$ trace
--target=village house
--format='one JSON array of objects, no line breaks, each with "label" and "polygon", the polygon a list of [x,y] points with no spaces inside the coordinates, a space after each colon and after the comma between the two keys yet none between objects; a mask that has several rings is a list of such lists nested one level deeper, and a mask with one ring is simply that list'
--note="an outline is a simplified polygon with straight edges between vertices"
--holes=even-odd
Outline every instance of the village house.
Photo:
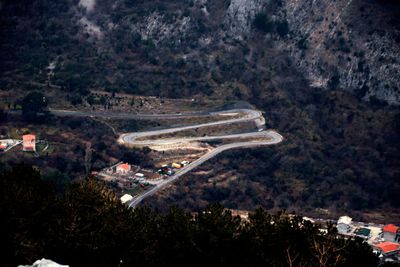
[{"label": "village house", "polygon": [[383,229],[383,237],[385,241],[396,242],[400,239],[400,228],[393,224],[387,224],[389,225],[385,225]]},{"label": "village house", "polygon": [[23,151],[35,152],[36,150],[36,136],[32,134],[26,134],[28,135],[23,135]]},{"label": "village house", "polygon": [[372,247],[374,247],[374,251],[386,257],[389,256],[398,255],[400,252],[400,244],[392,242],[383,242],[381,243],[376,244]]},{"label": "village house", "polygon": [[119,174],[128,174],[131,170],[131,166],[127,163],[123,163],[119,165],[116,168],[116,172]]},{"label": "village house", "polygon": [[338,219],[337,226],[338,233],[343,234],[347,234],[351,231],[351,227],[350,225],[352,221],[352,218],[348,216],[342,216]]},{"label": "village house", "polygon": [[121,203],[124,204],[129,201],[133,199],[133,198],[132,196],[128,194],[124,194],[120,199]]},{"label": "village house", "polygon": [[5,142],[0,142],[0,151],[4,151],[8,146],[9,145]]},{"label": "village house", "polygon": [[367,228],[363,227],[359,228],[357,228],[354,232],[354,234],[358,236],[359,237],[366,239],[369,239],[371,236],[371,230]]}]

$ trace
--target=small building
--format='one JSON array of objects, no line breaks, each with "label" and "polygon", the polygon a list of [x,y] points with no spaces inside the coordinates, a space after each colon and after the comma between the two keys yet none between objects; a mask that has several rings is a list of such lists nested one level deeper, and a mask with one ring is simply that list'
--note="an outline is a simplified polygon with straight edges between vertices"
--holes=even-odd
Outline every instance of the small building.
[{"label": "small building", "polygon": [[145,178],[145,175],[142,173],[137,173],[136,172],[135,177],[140,178]]},{"label": "small building", "polygon": [[132,196],[128,194],[124,194],[120,199],[121,203],[124,204],[129,201],[133,199],[133,198]]},{"label": "small building", "polygon": [[129,171],[130,173],[131,167],[128,163],[121,163],[123,164],[119,164],[116,168],[116,172],[120,174],[127,174]]},{"label": "small building", "polygon": [[357,228],[355,232],[354,232],[356,235],[365,239],[368,239],[370,237],[371,231],[371,230],[367,228],[361,227],[362,228]]},{"label": "small building", "polygon": [[0,151],[3,151],[7,149],[8,145],[6,142],[0,142]]},{"label": "small building", "polygon": [[368,244],[372,245],[383,241],[382,238],[383,233],[382,232],[382,227],[378,225],[369,225],[366,228],[370,230],[369,239],[367,239]]},{"label": "small building", "polygon": [[23,135],[23,151],[35,152],[36,150],[36,136],[32,134],[26,134],[28,135]]},{"label": "small building", "polygon": [[384,256],[388,256],[395,255],[400,253],[400,244],[392,242],[383,242],[374,245],[374,250],[380,254],[381,254]]},{"label": "small building", "polygon": [[337,229],[339,234],[348,234],[351,230],[351,226],[352,218],[348,216],[341,216],[338,220],[337,225]]},{"label": "small building", "polygon": [[396,242],[399,240],[400,232],[400,228],[397,226],[393,224],[387,224],[389,225],[385,225],[383,229],[383,238],[385,241]]}]

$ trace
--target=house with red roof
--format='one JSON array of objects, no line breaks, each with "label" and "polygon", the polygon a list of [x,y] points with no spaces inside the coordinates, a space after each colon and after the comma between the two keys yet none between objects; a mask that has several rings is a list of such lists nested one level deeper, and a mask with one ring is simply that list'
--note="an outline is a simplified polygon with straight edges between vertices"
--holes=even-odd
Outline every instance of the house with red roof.
[{"label": "house with red roof", "polygon": [[23,135],[23,151],[32,151],[32,152],[36,151],[36,136],[32,134],[25,134],[27,135]]},{"label": "house with red roof", "polygon": [[393,224],[387,224],[389,225],[385,225],[383,229],[383,238],[385,241],[396,242],[400,239],[400,228],[397,226]]},{"label": "house with red roof", "polygon": [[8,146],[8,144],[4,142],[0,142],[0,151],[4,151]]},{"label": "house with red roof", "polygon": [[400,244],[392,242],[383,242],[374,245],[374,249],[377,253],[378,252],[384,256],[388,256],[395,255],[400,253]]},{"label": "house with red roof", "polygon": [[116,172],[120,174],[127,174],[129,171],[130,173],[131,167],[132,166],[127,163],[121,163],[123,164],[119,164],[116,168]]}]

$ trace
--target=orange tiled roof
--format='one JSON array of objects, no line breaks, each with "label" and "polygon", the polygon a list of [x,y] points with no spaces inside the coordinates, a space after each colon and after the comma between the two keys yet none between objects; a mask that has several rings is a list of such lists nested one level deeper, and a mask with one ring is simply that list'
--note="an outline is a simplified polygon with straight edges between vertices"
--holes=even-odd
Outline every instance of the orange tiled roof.
[{"label": "orange tiled roof", "polygon": [[129,170],[130,169],[130,165],[126,163],[122,164],[121,163],[118,167],[125,170]]},{"label": "orange tiled roof", "polygon": [[31,141],[35,140],[36,136],[31,134],[25,134],[27,135],[23,135],[23,140],[26,141]]},{"label": "orange tiled roof", "polygon": [[383,229],[384,232],[398,233],[397,232],[399,229],[400,228],[393,224],[387,224],[389,225],[385,225]]},{"label": "orange tiled roof", "polygon": [[385,253],[386,253],[398,250],[400,249],[400,245],[398,243],[388,242],[384,242],[377,244],[374,246],[380,249]]}]

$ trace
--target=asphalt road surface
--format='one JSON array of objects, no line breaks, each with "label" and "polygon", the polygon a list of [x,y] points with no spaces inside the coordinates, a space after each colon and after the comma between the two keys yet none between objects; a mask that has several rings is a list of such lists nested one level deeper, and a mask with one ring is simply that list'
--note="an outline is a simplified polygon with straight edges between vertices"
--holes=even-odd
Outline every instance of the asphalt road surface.
[{"label": "asphalt road surface", "polygon": [[183,168],[179,170],[173,175],[166,179],[161,183],[133,199],[128,203],[129,207],[135,207],[144,199],[154,194],[158,191],[162,189],[173,182],[180,177],[203,163],[213,157],[226,150],[236,148],[253,147],[265,145],[270,145],[277,144],[282,142],[283,138],[280,134],[272,130],[264,132],[271,139],[267,141],[255,141],[243,142],[228,144],[220,146],[204,155]]},{"label": "asphalt road surface", "polygon": [[[222,114],[240,114],[244,116],[237,118],[217,121],[206,123],[199,124],[159,130],[132,133],[122,134],[119,139],[119,143],[124,144],[139,145],[140,143],[135,139],[157,135],[177,132],[187,130],[213,126],[220,125],[228,125],[234,123],[253,121],[255,122],[258,129],[263,129],[265,122],[260,111],[253,110],[247,109],[237,109],[233,110],[229,110],[221,112],[216,112],[208,113],[207,116],[219,116]],[[160,118],[154,115],[152,115],[156,118]],[[156,142],[152,142],[153,144]]]},{"label": "asphalt road surface", "polygon": [[[252,147],[277,144],[282,142],[283,138],[280,134],[273,130],[263,131],[265,121],[260,111],[248,109],[242,109],[238,110],[229,110],[221,112],[209,113],[208,116],[212,115],[215,116],[221,115],[221,113],[235,114],[239,114],[243,115],[238,118],[231,119],[180,127],[158,130],[123,134],[118,138],[119,143],[126,145],[138,145],[145,146],[170,144],[182,142],[199,141],[248,138],[254,137],[257,138],[263,137],[264,140],[258,140],[242,142],[237,142],[219,146],[183,168],[179,170],[173,175],[164,180],[149,190],[137,196],[129,202],[127,203],[129,207],[135,207],[144,199],[154,194],[168,185],[172,183],[177,179],[188,172],[224,151],[230,149],[248,147]],[[227,125],[240,122],[246,122],[248,121],[254,121],[259,130],[259,131],[252,132],[241,134],[224,135],[218,136],[189,137],[160,139],[145,139],[149,137],[162,134],[171,133],[198,128],[219,125]],[[139,138],[142,140],[137,140]]]},{"label": "asphalt road surface", "polygon": [[[123,134],[119,137],[118,142],[123,145],[137,145],[144,146],[172,144],[181,142],[200,141],[248,138],[261,138],[265,140],[257,140],[231,143],[219,146],[183,168],[179,170],[173,175],[164,180],[149,190],[137,196],[127,204],[131,207],[135,207],[144,199],[154,194],[168,185],[174,182],[178,178],[222,152],[229,149],[273,145],[282,142],[283,138],[280,134],[273,130],[264,131],[265,124],[265,120],[261,112],[253,109],[234,109],[216,112],[202,111],[181,113],[169,114],[140,114],[106,111],[84,111],[60,110],[50,109],[51,113],[57,116],[67,116],[90,117],[124,119],[174,119],[196,117],[204,117],[208,116],[215,117],[241,115],[235,118],[179,127],[151,131],[130,133]],[[148,137],[187,130],[220,125],[227,125],[242,122],[250,122],[253,121],[257,127],[258,131],[240,134],[213,136],[191,137],[160,139],[145,139]]]},{"label": "asphalt road surface", "polygon": [[183,118],[198,117],[214,115],[226,113],[226,111],[216,112],[199,111],[191,112],[178,113],[162,114],[156,114],[146,113],[144,114],[128,112],[104,111],[93,111],[71,110],[53,109],[49,108],[51,113],[57,116],[64,116],[87,117],[111,118],[120,119],[174,119]]}]

